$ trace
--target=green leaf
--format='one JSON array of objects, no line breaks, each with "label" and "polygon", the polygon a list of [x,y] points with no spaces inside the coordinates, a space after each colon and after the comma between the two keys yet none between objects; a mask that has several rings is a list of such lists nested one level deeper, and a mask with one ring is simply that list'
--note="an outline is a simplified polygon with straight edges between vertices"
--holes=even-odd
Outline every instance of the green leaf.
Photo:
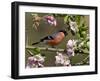
[{"label": "green leaf", "polygon": [[77,38],[79,39],[80,38],[80,34],[78,32],[77,34]]},{"label": "green leaf", "polygon": [[88,40],[87,45],[88,50],[90,46],[90,42]]},{"label": "green leaf", "polygon": [[82,31],[82,35],[86,35],[86,32],[84,31]]},{"label": "green leaf", "polygon": [[87,36],[86,32],[81,30],[83,32],[80,32],[80,36],[84,38],[85,37],[86,39],[86,34]]},{"label": "green leaf", "polygon": [[75,18],[78,25],[80,24],[81,20],[81,16],[80,15],[76,15]]},{"label": "green leaf", "polygon": [[40,53],[40,49],[38,48],[34,48],[33,51],[34,54],[39,54]]},{"label": "green leaf", "polygon": [[38,14],[30,14],[33,16],[38,16]]},{"label": "green leaf", "polygon": [[82,31],[86,31],[87,29],[86,25],[85,27],[81,27],[81,29]]},{"label": "green leaf", "polygon": [[65,16],[64,19],[64,23],[68,22],[68,20],[69,16]]},{"label": "green leaf", "polygon": [[89,50],[86,48],[82,51],[86,54],[89,54]]}]

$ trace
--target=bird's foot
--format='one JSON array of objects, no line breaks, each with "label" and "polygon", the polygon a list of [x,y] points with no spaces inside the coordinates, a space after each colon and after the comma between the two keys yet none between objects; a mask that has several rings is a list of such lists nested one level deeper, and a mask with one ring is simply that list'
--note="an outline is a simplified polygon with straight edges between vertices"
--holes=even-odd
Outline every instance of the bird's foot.
[{"label": "bird's foot", "polygon": [[46,51],[48,51],[48,47],[46,47]]},{"label": "bird's foot", "polygon": [[55,48],[57,52],[59,51],[57,47],[53,47]]},{"label": "bird's foot", "polygon": [[52,48],[55,48],[55,46],[52,46]]}]

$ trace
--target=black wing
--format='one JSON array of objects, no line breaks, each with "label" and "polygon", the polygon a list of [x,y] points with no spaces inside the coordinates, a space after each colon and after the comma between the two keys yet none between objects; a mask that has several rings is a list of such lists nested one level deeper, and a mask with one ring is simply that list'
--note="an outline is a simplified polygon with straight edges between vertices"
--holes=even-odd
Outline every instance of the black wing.
[{"label": "black wing", "polygon": [[39,41],[43,42],[45,40],[51,40],[55,38],[52,36],[47,36],[43,38]]}]

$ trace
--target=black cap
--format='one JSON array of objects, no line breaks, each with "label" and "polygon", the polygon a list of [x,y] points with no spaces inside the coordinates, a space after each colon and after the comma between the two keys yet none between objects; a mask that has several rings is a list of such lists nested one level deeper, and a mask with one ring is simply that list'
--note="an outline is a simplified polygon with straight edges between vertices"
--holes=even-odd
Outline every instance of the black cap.
[{"label": "black cap", "polygon": [[63,32],[65,36],[69,34],[65,31],[67,30],[59,30],[59,32]]}]

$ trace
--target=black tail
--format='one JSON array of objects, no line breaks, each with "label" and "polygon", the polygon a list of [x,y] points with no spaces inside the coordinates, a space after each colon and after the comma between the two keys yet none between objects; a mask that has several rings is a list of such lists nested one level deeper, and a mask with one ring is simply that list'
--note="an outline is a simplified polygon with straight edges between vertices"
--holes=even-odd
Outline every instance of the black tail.
[{"label": "black tail", "polygon": [[47,36],[45,37],[39,40],[41,41],[37,42],[36,42],[31,45],[33,45],[40,44],[38,43],[45,41],[43,40],[54,39],[50,36]]},{"label": "black tail", "polygon": [[39,44],[41,42],[36,42],[31,45],[34,45]]}]

